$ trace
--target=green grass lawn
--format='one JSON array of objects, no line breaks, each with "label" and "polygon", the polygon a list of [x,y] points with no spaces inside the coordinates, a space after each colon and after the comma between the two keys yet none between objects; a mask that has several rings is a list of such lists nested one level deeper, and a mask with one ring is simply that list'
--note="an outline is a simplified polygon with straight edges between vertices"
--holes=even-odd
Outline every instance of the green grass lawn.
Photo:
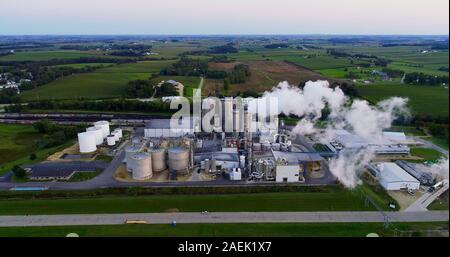
[{"label": "green grass lawn", "polygon": [[428,208],[430,210],[449,210],[449,190],[447,190],[447,191],[435,200]]},{"label": "green grass lawn", "polygon": [[91,99],[108,98],[123,97],[125,87],[129,81],[140,79],[148,79],[152,73],[159,73],[160,70],[170,64],[170,61],[145,61],[142,62],[118,65],[111,67],[103,68],[90,73],[77,74],[63,78],[57,80],[32,90],[23,92],[20,97],[26,101],[31,101],[39,99],[76,99],[81,97]]},{"label": "green grass lawn", "polygon": [[[108,237],[112,236],[119,237],[331,237],[364,237],[370,233],[377,233],[381,236],[389,237],[394,235],[393,230],[389,229],[385,230],[382,223],[288,223],[284,224],[179,224],[175,227],[168,225],[115,225],[81,226],[41,227],[28,227],[0,228],[0,237],[64,237],[70,233],[76,233],[82,237]],[[446,227],[446,223],[437,222],[435,223],[400,223],[395,225],[398,229],[405,230],[410,230],[441,229]],[[413,236],[424,236],[419,231]]]},{"label": "green grass lawn", "polygon": [[69,182],[78,182],[90,180],[96,177],[102,173],[101,169],[100,171],[90,172],[77,172],[70,178]]},{"label": "green grass lawn", "polygon": [[[2,175],[16,165],[21,165],[27,163],[34,163],[42,161],[55,152],[72,145],[75,142],[70,141],[63,145],[45,149],[37,149],[34,141],[43,136],[43,135],[35,131],[33,127],[29,125],[22,125],[0,124],[0,175]],[[31,153],[35,153],[38,158],[34,160],[30,160],[29,157]]]},{"label": "green grass lawn", "polygon": [[448,150],[449,148],[449,141],[443,138],[440,138],[432,137],[428,139],[427,140],[438,146]]},{"label": "green grass lawn", "polygon": [[168,195],[134,196],[125,197],[117,196],[65,199],[6,199],[0,200],[0,215],[43,214],[68,214],[91,213],[140,213],[163,212],[172,209],[177,209],[182,212],[199,212],[205,210],[215,212],[254,211],[252,212],[273,211],[366,211],[373,209],[365,206],[364,201],[360,195],[354,192],[343,189],[324,192],[298,192],[276,193],[209,195]]},{"label": "green grass lawn", "polygon": [[34,141],[40,138],[42,135],[37,132],[32,126],[24,125],[12,125],[0,124],[0,165],[2,166],[7,163],[22,157],[27,156],[31,153],[37,150]]},{"label": "green grass lawn", "polygon": [[429,86],[401,85],[403,84],[384,82],[386,83],[380,83],[368,85],[361,85],[357,87],[359,92],[363,98],[365,98],[372,102],[378,102],[387,98],[396,96],[409,98],[410,102],[409,105],[412,109],[413,112],[421,115],[444,116],[449,116],[449,92],[446,88],[438,86],[433,87]]},{"label": "green grass lawn", "polygon": [[437,161],[443,157],[443,154],[433,149],[423,148],[411,148],[411,155],[423,158],[425,162],[426,161]]}]

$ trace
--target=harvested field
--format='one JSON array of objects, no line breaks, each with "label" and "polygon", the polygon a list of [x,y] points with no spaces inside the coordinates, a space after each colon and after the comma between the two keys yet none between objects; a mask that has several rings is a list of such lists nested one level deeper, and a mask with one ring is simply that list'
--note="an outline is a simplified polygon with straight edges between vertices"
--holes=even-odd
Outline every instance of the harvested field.
[{"label": "harvested field", "polygon": [[[210,63],[208,67],[212,70],[232,70],[236,64],[244,64],[249,66],[251,71],[251,75],[247,82],[242,84],[233,84],[230,89],[230,93],[235,93],[250,90],[258,92],[263,92],[272,88],[282,81],[287,81],[293,85],[299,85],[301,82],[321,80],[330,80],[330,82],[337,80],[331,80],[315,72],[288,62],[280,61],[244,61],[240,62],[220,63]],[[203,94],[207,95],[212,94],[215,90],[217,83],[222,87],[222,81],[207,79]]]}]

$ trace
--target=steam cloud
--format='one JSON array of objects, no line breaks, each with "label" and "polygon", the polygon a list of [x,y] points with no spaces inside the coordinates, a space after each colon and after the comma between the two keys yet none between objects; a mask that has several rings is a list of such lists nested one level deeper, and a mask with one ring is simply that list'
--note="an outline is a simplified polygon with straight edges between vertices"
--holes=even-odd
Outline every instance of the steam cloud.
[{"label": "steam cloud", "polygon": [[[268,92],[264,93],[263,97],[277,97],[279,104],[279,114],[283,113],[287,115],[292,114],[303,118],[296,126],[293,130],[294,133],[315,136],[318,140],[323,142],[328,141],[335,137],[335,130],[344,128],[372,143],[381,143],[383,130],[390,127],[395,119],[401,116],[407,116],[409,112],[406,106],[408,100],[403,98],[394,97],[379,103],[375,106],[371,106],[367,101],[361,100],[350,101],[339,87],[332,89],[327,81],[320,81],[314,82],[308,81],[303,89],[291,86],[287,82],[283,82]],[[353,188],[360,183],[357,172],[369,163],[374,154],[370,148],[350,152],[346,150],[341,151],[340,156],[330,162],[330,170],[346,187]],[[325,130],[320,130],[314,127],[315,121],[322,117],[322,112],[327,106],[331,113],[327,119],[328,124]]]},{"label": "steam cloud", "polygon": [[428,167],[426,171],[427,171],[433,174],[436,178],[441,179],[449,179],[449,159],[447,158],[441,158],[438,163],[434,164],[430,167]]}]

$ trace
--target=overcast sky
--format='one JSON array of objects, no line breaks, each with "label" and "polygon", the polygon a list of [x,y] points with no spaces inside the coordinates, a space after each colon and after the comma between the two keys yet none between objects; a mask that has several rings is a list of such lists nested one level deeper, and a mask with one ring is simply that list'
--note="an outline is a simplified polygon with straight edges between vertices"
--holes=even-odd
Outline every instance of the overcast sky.
[{"label": "overcast sky", "polygon": [[0,34],[172,34],[425,34],[430,35],[435,34],[448,35],[449,27],[449,0],[0,0]]}]

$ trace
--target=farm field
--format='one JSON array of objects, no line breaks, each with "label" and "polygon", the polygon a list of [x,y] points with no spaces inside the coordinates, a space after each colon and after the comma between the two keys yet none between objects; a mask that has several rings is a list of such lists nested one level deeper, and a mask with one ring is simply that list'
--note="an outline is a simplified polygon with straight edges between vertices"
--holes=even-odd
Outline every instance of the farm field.
[{"label": "farm field", "polygon": [[[366,207],[363,200],[360,195],[351,191],[343,190],[333,190],[329,192],[300,192],[278,193],[246,194],[224,195],[165,195],[126,197],[109,197],[62,199],[52,199],[0,200],[0,215],[20,215],[27,214],[31,215],[46,214],[111,213],[142,213],[163,212],[176,209],[181,212],[200,212],[206,210],[212,212],[216,212],[220,211],[224,212],[251,211],[256,212],[269,211],[338,211],[353,210],[357,211],[371,210],[371,207]],[[217,202],[221,203],[219,206]]]},{"label": "farm field", "polygon": [[449,116],[449,92],[447,88],[436,86],[427,86],[405,85],[395,83],[386,82],[382,83],[378,83],[369,85],[361,85],[357,87],[362,97],[372,102],[378,102],[387,98],[396,96],[409,98],[411,107],[413,112],[420,115],[445,116]]},{"label": "farm field", "polygon": [[148,79],[152,73],[159,73],[160,69],[164,68],[172,62],[170,61],[146,61],[142,62],[118,65],[111,67],[103,68],[91,73],[77,74],[63,78],[29,91],[23,92],[20,96],[26,101],[41,100],[45,99],[49,100],[54,99],[72,99],[85,98],[89,99],[112,98],[123,96],[126,84],[130,81],[140,79]]},{"label": "farm field", "polygon": [[[287,81],[292,85],[298,86],[300,82],[311,81],[328,79],[317,73],[290,63],[281,61],[239,61],[241,62],[221,63],[210,63],[210,70],[230,70],[237,64],[241,63],[249,66],[250,68],[251,75],[245,83],[239,84],[234,84],[230,86],[230,91],[234,93],[249,90],[259,92],[263,92],[271,89],[279,84],[280,82]],[[222,87],[222,81],[208,79],[206,83],[204,95],[205,94],[213,93],[215,89],[216,84],[220,84]]]},{"label": "farm field", "polygon": [[0,61],[43,61],[53,59],[74,59],[84,57],[103,57],[107,58],[109,56],[105,56],[100,52],[78,51],[26,51],[22,52],[17,52],[12,55],[8,55],[0,57]]},{"label": "farm field", "polygon": [[[70,233],[75,233],[82,237],[100,237],[104,236],[123,237],[331,237],[365,237],[370,233],[377,233],[381,236],[394,236],[392,229],[384,230],[383,223],[329,223],[325,224],[303,223],[287,223],[285,224],[178,224],[175,228],[168,224],[164,225],[112,225],[82,226],[40,227],[28,227],[0,228],[0,237],[64,237]],[[411,230],[442,229],[446,227],[446,224],[442,222],[434,223],[396,223],[395,226],[401,230]],[[414,236],[422,236],[419,232]]]}]

